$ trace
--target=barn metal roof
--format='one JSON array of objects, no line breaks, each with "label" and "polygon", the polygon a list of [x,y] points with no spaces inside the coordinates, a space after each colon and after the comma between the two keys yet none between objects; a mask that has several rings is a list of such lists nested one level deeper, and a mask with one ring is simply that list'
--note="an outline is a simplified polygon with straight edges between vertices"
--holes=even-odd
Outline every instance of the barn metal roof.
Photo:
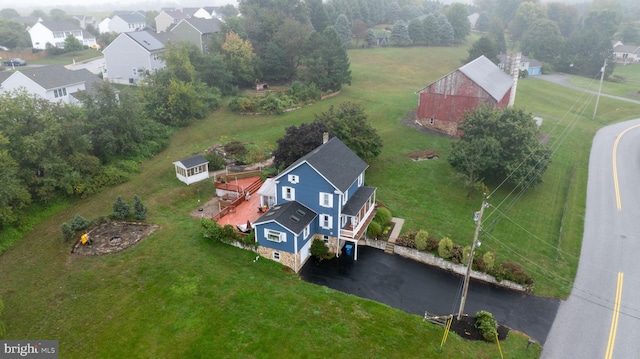
[{"label": "barn metal roof", "polygon": [[491,95],[495,100],[500,101],[513,85],[513,79],[487,58],[483,55],[459,68],[459,70]]}]

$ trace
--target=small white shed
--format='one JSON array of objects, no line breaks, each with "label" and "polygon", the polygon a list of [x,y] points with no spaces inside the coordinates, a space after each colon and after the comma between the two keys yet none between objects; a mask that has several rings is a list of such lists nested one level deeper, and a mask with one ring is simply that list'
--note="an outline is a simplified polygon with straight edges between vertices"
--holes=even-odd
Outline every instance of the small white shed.
[{"label": "small white shed", "polygon": [[208,164],[209,162],[201,155],[196,155],[186,159],[174,162],[175,169],[177,178],[188,185],[209,178]]}]

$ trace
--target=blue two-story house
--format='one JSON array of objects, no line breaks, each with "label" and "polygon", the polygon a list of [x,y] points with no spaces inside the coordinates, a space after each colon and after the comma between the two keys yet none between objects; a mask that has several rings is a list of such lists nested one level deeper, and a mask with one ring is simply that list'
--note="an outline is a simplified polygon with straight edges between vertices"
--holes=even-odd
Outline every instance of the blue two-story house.
[{"label": "blue two-story house", "polygon": [[274,179],[275,185],[270,196],[275,199],[275,203],[253,224],[259,253],[264,257],[278,261],[298,272],[310,256],[310,249],[313,238],[321,238],[331,251],[339,255],[343,245],[350,243],[354,248],[354,259],[357,259],[357,242],[364,234],[375,213],[375,200],[376,188],[364,186],[365,174],[368,165],[335,136],[299,159]]}]

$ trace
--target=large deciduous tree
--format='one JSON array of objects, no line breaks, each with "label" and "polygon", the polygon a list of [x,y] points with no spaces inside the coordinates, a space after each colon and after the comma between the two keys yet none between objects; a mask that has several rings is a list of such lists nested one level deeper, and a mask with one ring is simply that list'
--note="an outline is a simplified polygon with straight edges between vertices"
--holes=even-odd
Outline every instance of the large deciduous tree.
[{"label": "large deciduous tree", "polygon": [[466,39],[470,32],[470,23],[468,19],[468,13],[467,6],[461,3],[455,3],[450,6],[446,12],[446,16],[454,31],[454,37],[456,42],[461,43]]},{"label": "large deciduous tree", "polygon": [[426,39],[424,25],[423,27],[423,22],[416,18],[414,18],[409,22],[408,29],[408,34],[413,44],[421,43],[419,44],[425,43]]},{"label": "large deciduous tree", "polygon": [[322,122],[318,120],[311,123],[302,123],[299,127],[293,126],[286,128],[286,132],[284,136],[277,140],[277,147],[273,154],[274,156],[274,164],[276,168],[284,169],[306,154],[322,144],[323,133],[328,131],[327,126]]},{"label": "large deciduous tree", "polygon": [[[9,140],[0,133],[0,168],[3,168],[0,172],[0,183],[3,183],[0,187],[0,230],[6,225],[15,222],[17,218],[17,211],[25,207],[30,203],[31,199],[29,192],[18,176],[18,164],[11,156],[7,148]],[[2,333],[0,330],[0,338]]]},{"label": "large deciduous tree", "polygon": [[532,115],[521,110],[512,108],[496,109],[483,106],[465,115],[465,120],[461,126],[463,133],[459,141],[454,143],[448,161],[453,168],[464,176],[471,192],[477,182],[500,182],[505,181],[517,187],[526,188],[533,184],[539,183],[551,160],[550,151],[539,141],[538,130]]},{"label": "large deciduous tree", "polygon": [[0,19],[0,45],[7,47],[11,49],[18,47],[30,47],[31,43],[29,33],[25,31],[23,26],[17,22],[9,20],[4,19]]},{"label": "large deciduous tree", "polygon": [[331,135],[336,136],[355,153],[361,158],[366,161],[370,161],[377,157],[382,151],[382,140],[375,129],[370,124],[367,120],[367,116],[363,108],[360,104],[351,102],[346,102],[341,104],[336,110],[332,105],[329,110],[316,116],[316,120],[324,123],[327,127]]},{"label": "large deciduous tree", "polygon": [[538,3],[528,2],[522,2],[518,8],[514,19],[509,26],[511,38],[515,41],[519,41],[529,28],[534,21],[541,19],[545,19],[546,15],[544,7]]},{"label": "large deciduous tree", "polygon": [[233,75],[235,83],[239,85],[251,85],[260,77],[258,71],[258,60],[255,53],[254,54],[252,43],[246,40],[242,40],[238,35],[233,32],[231,32],[226,35],[225,41],[222,45],[222,54],[224,55],[227,68]]},{"label": "large deciduous tree", "polygon": [[411,43],[411,39],[409,35],[407,26],[405,22],[401,20],[397,20],[394,25],[390,37],[390,41],[395,44],[400,46],[405,45]]},{"label": "large deciduous tree", "polygon": [[425,43],[429,46],[437,46],[440,42],[440,26],[437,19],[433,14],[430,14],[424,18],[423,22],[423,26],[425,33]]},{"label": "large deciduous tree", "polygon": [[552,2],[545,5],[548,19],[556,22],[562,36],[566,38],[570,36],[576,28],[578,20],[578,12],[576,6],[557,2]]},{"label": "large deciduous tree", "polygon": [[554,63],[557,61],[564,41],[559,30],[556,22],[545,19],[539,19],[532,23],[529,29],[525,33],[522,38],[521,45],[522,52],[527,56],[532,57],[543,62]]}]

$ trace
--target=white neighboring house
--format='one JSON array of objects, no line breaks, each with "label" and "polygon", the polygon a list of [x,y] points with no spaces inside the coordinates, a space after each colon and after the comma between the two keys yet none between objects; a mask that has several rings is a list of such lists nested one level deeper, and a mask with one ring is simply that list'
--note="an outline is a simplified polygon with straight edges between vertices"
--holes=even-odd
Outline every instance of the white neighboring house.
[{"label": "white neighboring house", "polygon": [[52,102],[80,103],[73,95],[79,91],[93,91],[95,85],[103,82],[101,79],[86,69],[76,70],[70,70],[61,65],[46,66],[21,69],[14,72],[2,72],[0,79],[0,93],[10,93],[24,89],[30,94],[40,98],[46,99]]},{"label": "white neighboring house", "polygon": [[55,21],[42,21],[37,23],[28,30],[31,38],[33,48],[42,50],[46,49],[46,44],[49,43],[56,47],[63,48],[66,37],[72,35],[84,45],[91,47],[96,45],[96,38],[89,33],[83,30],[78,26],[72,22],[64,21],[57,22]]},{"label": "white neighboring house", "polygon": [[109,26],[111,19],[110,17],[107,17],[100,21],[100,22],[98,25],[98,30],[101,34],[110,32],[109,27]]},{"label": "white neighboring house", "polygon": [[173,163],[175,167],[176,175],[179,180],[189,185],[209,178],[208,164],[209,162],[201,155],[196,155],[189,158],[174,162]]},{"label": "white neighboring house", "polygon": [[170,33],[156,34],[147,30],[142,31],[122,33],[103,50],[104,58],[103,78],[114,83],[127,84],[134,85],[144,79],[147,75],[165,67],[165,63],[160,57],[165,51],[164,41],[168,41]]},{"label": "white neighboring house", "polygon": [[110,32],[122,33],[127,32],[138,31],[146,29],[146,18],[142,15],[136,12],[131,14],[124,14],[116,15],[112,17],[108,27]]}]

